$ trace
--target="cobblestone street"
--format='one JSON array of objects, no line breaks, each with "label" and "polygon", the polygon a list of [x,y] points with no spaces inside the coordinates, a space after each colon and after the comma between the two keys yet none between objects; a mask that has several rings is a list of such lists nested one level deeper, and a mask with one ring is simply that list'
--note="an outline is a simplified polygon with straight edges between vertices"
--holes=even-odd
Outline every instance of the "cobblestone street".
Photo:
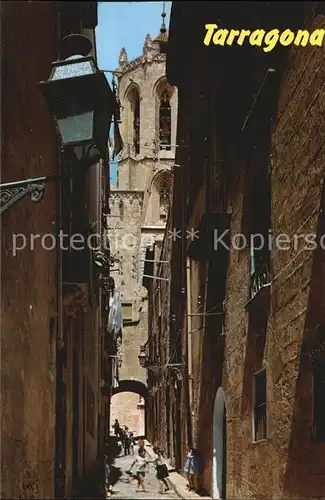
[{"label": "cobblestone street", "polygon": [[135,453],[136,454],[124,457],[120,457],[116,459],[116,467],[120,467],[123,474],[113,489],[114,493],[111,496],[112,499],[131,499],[129,500],[138,499],[174,499],[179,498],[171,486],[171,488],[169,492],[162,494],[159,493],[159,485],[155,476],[156,472],[153,464],[149,464],[148,471],[145,478],[145,492],[136,492],[137,481],[126,473],[126,472],[130,467],[137,453],[137,449],[135,447]]}]

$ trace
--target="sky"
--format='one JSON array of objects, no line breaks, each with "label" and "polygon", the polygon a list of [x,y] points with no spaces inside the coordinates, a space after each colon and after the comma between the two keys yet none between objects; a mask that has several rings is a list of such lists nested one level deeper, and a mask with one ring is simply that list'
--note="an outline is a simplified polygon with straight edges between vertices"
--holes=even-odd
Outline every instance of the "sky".
[{"label": "sky", "polygon": [[[96,30],[96,36],[97,56],[99,69],[104,70],[114,70],[118,68],[118,59],[122,47],[125,47],[129,61],[142,55],[144,39],[148,32],[153,38],[159,34],[162,19],[161,15],[163,7],[163,2],[98,2],[98,24]],[[112,183],[116,183],[116,159],[115,163],[111,162],[110,174]],[[165,20],[167,30],[169,25],[169,18],[171,6],[171,2],[165,2],[166,17]],[[111,82],[111,77],[108,73],[108,81]]]}]

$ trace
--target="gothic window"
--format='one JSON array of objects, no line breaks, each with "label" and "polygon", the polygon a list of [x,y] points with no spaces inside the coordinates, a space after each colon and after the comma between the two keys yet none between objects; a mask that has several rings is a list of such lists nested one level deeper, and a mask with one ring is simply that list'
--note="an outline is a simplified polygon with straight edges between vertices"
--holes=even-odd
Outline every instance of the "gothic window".
[{"label": "gothic window", "polygon": [[173,185],[173,176],[170,171],[164,170],[160,170],[155,176],[152,182],[152,193],[154,202],[153,203],[153,211],[152,215],[155,222],[159,221],[163,222],[167,221],[168,214],[171,201]]},{"label": "gothic window", "polygon": [[170,198],[170,191],[169,186],[166,185],[161,188],[159,193],[160,207],[160,220],[167,220],[169,206]]},{"label": "gothic window", "polygon": [[160,149],[171,151],[171,112],[170,97],[168,93],[167,89],[165,89],[162,94],[160,99],[159,116],[159,129]]},{"label": "gothic window", "polygon": [[136,155],[140,153],[140,104],[139,95],[137,92],[134,104],[133,113],[133,144],[135,151]]},{"label": "gothic window", "polygon": [[132,87],[128,94],[128,109],[126,117],[126,126],[129,146],[131,146],[135,154],[140,154],[140,99],[138,90],[136,87]]}]

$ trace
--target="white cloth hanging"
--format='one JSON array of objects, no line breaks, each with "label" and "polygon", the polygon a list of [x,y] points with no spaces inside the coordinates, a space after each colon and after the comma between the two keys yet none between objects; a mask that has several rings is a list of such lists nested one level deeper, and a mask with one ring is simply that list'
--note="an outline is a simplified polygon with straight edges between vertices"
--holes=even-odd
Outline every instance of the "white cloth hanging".
[{"label": "white cloth hanging", "polygon": [[110,298],[108,324],[107,328],[109,333],[113,334],[114,337],[116,337],[122,329],[123,324],[122,309],[121,301],[120,296],[120,291],[114,291],[113,297]]}]

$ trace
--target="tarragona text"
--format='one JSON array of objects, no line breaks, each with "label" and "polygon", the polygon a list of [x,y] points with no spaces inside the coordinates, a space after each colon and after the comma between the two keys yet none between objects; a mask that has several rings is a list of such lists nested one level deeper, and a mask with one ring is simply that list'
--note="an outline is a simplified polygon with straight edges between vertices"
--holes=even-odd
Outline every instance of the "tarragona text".
[{"label": "tarragona text", "polygon": [[279,43],[283,46],[288,46],[293,43],[294,45],[304,47],[308,44],[315,46],[322,46],[325,33],[325,29],[317,29],[312,32],[305,30],[299,30],[295,33],[289,29],[287,29],[280,33],[278,29],[267,31],[259,29],[253,31],[242,29],[243,30],[227,29],[218,29],[217,24],[206,24],[205,26],[206,32],[203,43],[207,46],[211,44],[224,46],[226,45],[230,46],[234,44],[241,46],[247,37],[250,45],[262,47],[264,52],[270,52]]}]

